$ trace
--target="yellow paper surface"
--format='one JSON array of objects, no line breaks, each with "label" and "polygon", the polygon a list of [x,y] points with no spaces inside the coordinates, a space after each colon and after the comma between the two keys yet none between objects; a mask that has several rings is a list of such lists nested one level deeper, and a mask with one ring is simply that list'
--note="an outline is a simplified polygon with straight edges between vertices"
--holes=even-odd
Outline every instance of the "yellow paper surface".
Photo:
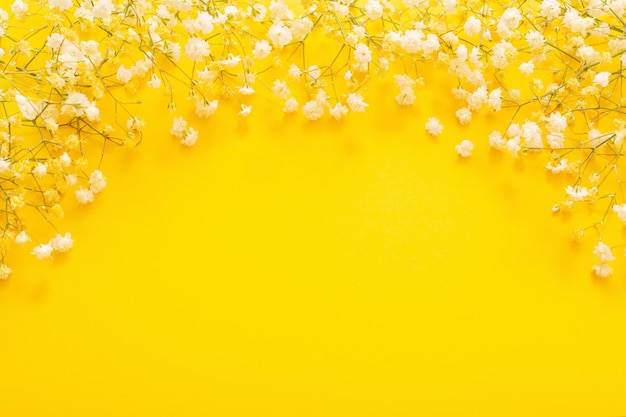
[{"label": "yellow paper surface", "polygon": [[[236,103],[223,103],[214,118],[203,122],[180,110],[202,134],[195,148],[185,148],[167,133],[174,115],[164,111],[164,103],[143,92],[141,111],[149,125],[142,144],[133,150],[108,147],[102,167],[110,185],[92,205],[80,208],[71,202],[59,231],[71,230],[76,241],[73,251],[43,262],[16,250],[8,258],[16,273],[0,286],[0,416],[343,416],[626,415],[625,307],[626,295],[624,268],[607,281],[591,276],[593,234],[574,245],[569,239],[573,228],[587,225],[585,215],[554,216],[549,209],[563,198],[563,184],[544,173],[542,155],[516,161],[487,149],[485,136],[504,121],[487,116],[467,130],[458,126],[445,84],[440,94],[422,91],[414,108],[396,107],[389,80],[364,92],[371,109],[339,123],[329,119],[314,123],[280,113],[280,104],[266,98],[256,99],[251,117],[236,117]],[[440,139],[428,138],[422,126],[432,115],[440,116],[446,128]],[[473,157],[463,161],[453,147],[467,137],[477,145]],[[426,82],[439,82],[435,73]]]}]

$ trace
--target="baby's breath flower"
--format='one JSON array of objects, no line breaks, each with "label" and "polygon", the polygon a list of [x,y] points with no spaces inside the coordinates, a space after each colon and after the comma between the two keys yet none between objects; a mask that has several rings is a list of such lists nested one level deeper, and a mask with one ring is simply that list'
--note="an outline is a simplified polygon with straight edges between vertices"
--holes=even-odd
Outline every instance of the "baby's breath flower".
[{"label": "baby's breath flower", "polygon": [[64,235],[58,234],[50,240],[49,245],[54,250],[58,252],[68,252],[72,247],[74,242],[71,236],[71,233],[68,232]]},{"label": "baby's breath flower", "polygon": [[75,196],[78,202],[83,205],[94,202],[94,194],[91,190],[87,189],[86,189],[81,186],[79,189],[75,190]]},{"label": "baby's breath flower", "polygon": [[35,255],[39,260],[50,258],[52,254],[54,249],[53,248],[50,244],[40,244],[36,246],[32,250],[31,254]]},{"label": "baby's breath flower", "polygon": [[195,145],[197,141],[199,135],[198,131],[190,127],[184,132],[183,137],[181,140],[182,145],[190,147]]},{"label": "baby's breath flower", "polygon": [[280,21],[276,21],[269,29],[267,35],[272,44],[276,48],[282,48],[292,41],[293,37],[291,30],[285,24]]},{"label": "baby's breath flower", "polygon": [[307,102],[302,106],[302,111],[305,117],[310,120],[314,121],[319,119],[323,116],[324,112],[324,107],[319,100],[311,100]]},{"label": "baby's breath flower", "polygon": [[594,79],[594,83],[600,85],[601,87],[605,87],[608,85],[609,81],[609,76],[612,75],[608,72],[604,71],[595,75]]},{"label": "baby's breath flower", "polygon": [[123,83],[128,83],[131,79],[133,75],[133,74],[132,70],[128,69],[123,65],[120,65],[116,74],[117,79]]},{"label": "baby's breath flower", "polygon": [[432,136],[436,137],[440,136],[444,128],[439,119],[435,117],[430,117],[427,121],[425,125],[425,128],[428,134]]},{"label": "baby's breath flower", "polygon": [[458,120],[461,125],[465,125],[469,124],[472,118],[472,112],[467,108],[462,108],[458,110],[457,110],[455,114]]},{"label": "baby's breath flower", "polygon": [[1,265],[0,263],[0,280],[4,280],[8,279],[8,278],[12,272],[13,272],[11,268],[6,265],[7,264],[2,263]]},{"label": "baby's breath flower", "polygon": [[494,130],[488,137],[489,144],[491,148],[498,150],[505,150],[506,148],[506,140],[505,140],[500,132]]},{"label": "baby's breath flower", "polygon": [[278,97],[282,99],[286,99],[291,93],[291,92],[286,82],[279,80],[275,80],[273,85],[272,92]]},{"label": "baby's breath flower", "polygon": [[465,158],[470,157],[474,149],[474,144],[469,140],[465,139],[459,144],[455,146],[456,151],[460,157]]},{"label": "baby's breath flower", "polygon": [[195,109],[195,113],[197,117],[203,118],[207,118],[211,116],[215,113],[217,109],[219,104],[217,100],[213,100],[205,101],[204,100],[197,103]]},{"label": "baby's breath flower", "polygon": [[186,129],[187,129],[187,122],[181,117],[177,117],[175,118],[174,118],[172,127],[170,129],[170,134],[178,138],[182,138]]},{"label": "baby's breath flower", "polygon": [[290,98],[285,101],[285,104],[283,110],[286,113],[291,113],[295,112],[298,108],[299,105],[298,101],[294,98]]},{"label": "baby's breath flower", "polygon": [[89,189],[93,194],[97,194],[103,191],[107,184],[106,179],[100,170],[94,170],[91,174],[89,178],[89,185],[90,185]]},{"label": "baby's breath flower", "polygon": [[349,111],[348,107],[340,103],[337,103],[334,107],[329,110],[329,114],[334,118],[338,120],[342,119],[348,112]]},{"label": "baby's breath flower", "polygon": [[49,0],[49,3],[50,7],[58,9],[62,11],[66,10],[72,7],[72,0]]},{"label": "baby's breath flower", "polygon": [[252,53],[255,59],[263,59],[268,56],[271,52],[272,48],[270,44],[265,40],[261,40],[256,42],[253,50]]},{"label": "baby's breath flower", "polygon": [[578,185],[573,186],[567,186],[565,191],[571,201],[576,202],[580,202],[586,200],[590,196],[590,192],[586,187]]},{"label": "baby's breath flower", "polygon": [[248,116],[251,112],[252,110],[252,106],[250,105],[241,104],[241,109],[239,113],[238,113],[239,115],[244,117]]},{"label": "baby's breath flower", "polygon": [[200,38],[196,37],[190,37],[185,46],[185,55],[193,61],[202,61],[204,58],[209,56],[210,54],[209,44],[204,40]]},{"label": "baby's breath flower", "polygon": [[33,171],[32,170],[34,176],[38,178],[41,178],[45,176],[47,172],[47,164],[45,163],[38,162]]},{"label": "baby's breath flower", "polygon": [[30,236],[26,233],[27,232],[23,230],[18,234],[16,235],[15,239],[15,243],[19,245],[23,245],[31,240]]}]

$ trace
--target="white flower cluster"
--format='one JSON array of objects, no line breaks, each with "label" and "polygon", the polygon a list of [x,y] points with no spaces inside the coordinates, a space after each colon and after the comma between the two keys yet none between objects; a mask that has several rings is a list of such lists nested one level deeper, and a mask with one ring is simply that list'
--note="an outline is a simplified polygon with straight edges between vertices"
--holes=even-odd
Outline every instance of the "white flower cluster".
[{"label": "white flower cluster", "polygon": [[[435,69],[438,77],[449,76],[455,84],[451,97],[456,106],[448,117],[462,129],[476,121],[494,123],[493,130],[486,139],[491,148],[516,158],[545,150],[549,157],[546,168],[555,175],[575,175],[559,208],[593,203],[602,198],[612,198],[613,209],[606,212],[623,220],[622,192],[611,192],[610,187],[620,188],[621,159],[626,123],[621,107],[626,103],[621,91],[622,66],[626,64],[626,43],[620,30],[626,9],[624,0],[609,0],[575,4],[561,0],[542,0],[505,5],[495,2],[480,4],[467,0],[405,0],[401,3],[382,0],[309,1],[300,6],[281,0],[242,2],[201,2],[193,0],[13,0],[7,10],[0,8],[0,70],[5,75],[0,83],[0,97],[7,106],[0,127],[0,176],[7,180],[0,185],[9,215],[3,228],[0,256],[26,232],[24,217],[28,209],[52,219],[63,214],[62,203],[64,195],[73,194],[81,204],[91,203],[107,182],[83,150],[84,143],[97,141],[132,146],[140,142],[144,122],[129,97],[146,85],[170,98],[166,108],[173,114],[170,134],[184,146],[193,147],[202,135],[196,119],[213,117],[224,100],[236,101],[239,115],[246,118],[257,109],[253,96],[269,91],[283,113],[299,113],[310,122],[330,117],[338,122],[352,113],[363,113],[371,106],[367,86],[379,79],[393,79],[393,98],[398,106],[413,106],[422,88],[442,89],[425,68]],[[433,137],[443,137],[443,115],[433,114],[424,124],[425,133]],[[195,115],[181,115],[176,112],[181,88],[193,106]],[[464,159],[474,152],[474,142],[465,139],[454,148]],[[24,21],[48,31],[41,43],[24,28]],[[104,115],[98,105],[105,96],[115,101],[115,115]],[[38,145],[22,143],[23,136],[42,138]],[[309,46],[318,41],[324,50],[312,55]],[[11,269],[0,261],[0,277],[7,276]],[[46,245],[32,252],[46,258]],[[608,275],[605,266],[598,275]]]}]

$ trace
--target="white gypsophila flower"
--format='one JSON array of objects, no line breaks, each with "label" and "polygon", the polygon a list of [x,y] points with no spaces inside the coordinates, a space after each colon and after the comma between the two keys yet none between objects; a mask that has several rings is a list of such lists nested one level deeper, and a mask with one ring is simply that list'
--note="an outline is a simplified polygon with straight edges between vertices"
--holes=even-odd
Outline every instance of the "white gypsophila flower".
[{"label": "white gypsophila flower", "polygon": [[269,8],[270,16],[275,20],[290,20],[294,19],[294,11],[290,10],[287,4],[285,4],[283,0],[277,0],[271,2]]},{"label": "white gypsophila flower", "polygon": [[609,82],[609,78],[611,74],[610,72],[605,71],[601,72],[600,72],[595,75],[593,80],[594,84],[600,85],[601,87],[605,87],[607,86]]},{"label": "white gypsophila flower", "polygon": [[196,104],[195,111],[196,116],[203,118],[207,118],[213,115],[216,111],[218,107],[218,100],[209,100],[207,101],[201,101]]},{"label": "white gypsophila flower", "polygon": [[542,148],[543,144],[542,139],[542,134],[539,126],[535,122],[527,121],[521,126],[520,136],[524,140],[527,147],[538,150]]},{"label": "white gypsophila flower", "polygon": [[251,15],[253,20],[257,22],[261,22],[265,20],[265,18],[267,15],[267,8],[264,4],[257,3],[248,9],[248,14]]},{"label": "white gypsophila flower", "polygon": [[466,21],[463,27],[465,32],[467,36],[474,36],[480,33],[482,29],[482,25],[480,20],[473,16],[469,16]]},{"label": "white gypsophila flower", "polygon": [[95,121],[99,120],[100,111],[98,107],[96,106],[95,102],[91,101],[88,107],[84,110],[85,117],[86,116],[89,121]]},{"label": "white gypsophila flower", "polygon": [[247,85],[243,85],[245,86],[241,86],[238,90],[239,93],[243,95],[251,95],[255,93],[255,90],[251,87]]},{"label": "white gypsophila flower", "polygon": [[180,142],[185,146],[189,147],[193,146],[197,143],[198,135],[199,137],[199,132],[193,128],[190,127],[184,132],[183,137]]},{"label": "white gypsophila flower", "polygon": [[91,174],[89,180],[89,185],[90,185],[89,189],[93,194],[97,194],[104,190],[107,184],[106,179],[103,174],[100,170],[94,170]]},{"label": "white gypsophila flower", "polygon": [[65,182],[68,187],[72,187],[76,185],[78,183],[78,179],[77,175],[73,174],[66,174],[64,177]]},{"label": "white gypsophila flower", "polygon": [[516,8],[512,7],[513,8],[507,8],[501,15],[497,25],[497,33],[502,39],[506,39],[512,36],[514,30],[521,24],[522,18],[520,11]]},{"label": "white gypsophila flower", "polygon": [[425,41],[421,43],[421,49],[426,55],[431,54],[439,50],[440,46],[439,40],[437,36],[433,34],[428,34],[426,37]]},{"label": "white gypsophila flower", "polygon": [[122,63],[118,69],[117,73],[116,74],[116,78],[123,83],[128,83],[131,79],[133,75],[133,73],[131,69],[127,69]]},{"label": "white gypsophila flower", "polygon": [[185,48],[185,56],[193,61],[200,62],[204,60],[204,58],[210,56],[210,49],[209,45],[205,40],[198,37],[190,37],[187,41]]},{"label": "white gypsophila flower", "polygon": [[170,129],[170,134],[178,138],[182,138],[186,129],[187,129],[187,123],[183,117],[175,117],[173,121],[172,127]]},{"label": "white gypsophila flower", "polygon": [[588,132],[588,145],[594,147],[600,146],[608,140],[608,135],[603,134],[602,132],[596,129],[590,129]]},{"label": "white gypsophila flower", "polygon": [[521,144],[520,146],[521,138],[518,136],[514,136],[516,137],[511,138],[506,141],[506,149],[512,157],[518,158],[518,154],[521,149]]},{"label": "white gypsophila flower", "polygon": [[394,81],[395,85],[401,89],[414,87],[415,83],[416,83],[412,78],[405,74],[395,74],[394,77]]},{"label": "white gypsophila flower", "polygon": [[30,236],[28,235],[26,231],[22,230],[19,234],[16,235],[15,239],[15,243],[21,246],[22,245],[23,245],[31,240]]},{"label": "white gypsophila flower", "polygon": [[401,89],[399,94],[395,96],[395,100],[399,105],[404,106],[408,106],[412,105],[415,101],[416,97],[415,93],[411,87],[405,87]]},{"label": "white gypsophila flower", "polygon": [[364,65],[369,64],[372,60],[372,55],[371,51],[368,46],[362,43],[358,43],[354,49],[354,57],[357,63]]},{"label": "white gypsophila flower", "polygon": [[567,118],[560,113],[559,111],[555,111],[548,116],[544,118],[547,130],[552,133],[560,133],[564,131],[567,127]]},{"label": "white gypsophila flower", "polygon": [[616,259],[612,252],[610,247],[601,241],[595,246],[593,253],[598,259],[602,263],[610,262]]},{"label": "white gypsophila flower", "polygon": [[38,162],[32,172],[35,177],[40,178],[44,177],[46,175],[47,171],[47,164],[45,163]]},{"label": "white gypsophila flower", "polygon": [[517,49],[510,43],[504,40],[502,40],[494,46],[491,52],[490,59],[491,64],[497,69],[503,70],[513,61],[517,54]]},{"label": "white gypsophila flower", "polygon": [[156,73],[153,73],[150,78],[151,79],[147,82],[147,86],[151,88],[157,89],[161,87],[162,83],[161,79],[159,77]]},{"label": "white gypsophila flower", "polygon": [[324,107],[319,100],[311,100],[307,102],[302,106],[302,111],[305,117],[310,120],[314,121],[319,119],[323,116],[324,112]]},{"label": "white gypsophila flower", "polygon": [[75,196],[77,200],[80,204],[85,205],[94,201],[94,193],[88,189],[85,188],[81,186],[81,187],[74,192]]},{"label": "white gypsophila flower", "polygon": [[297,100],[294,98],[290,98],[285,101],[285,104],[283,108],[283,112],[286,113],[291,113],[295,112],[298,108],[299,104]]},{"label": "white gypsophila flower", "polygon": [[307,75],[310,77],[312,81],[316,81],[320,78],[322,73],[320,68],[316,65],[311,65],[307,70]]},{"label": "white gypsophila flower", "polygon": [[288,87],[287,83],[281,80],[275,80],[272,89],[273,94],[282,99],[286,99],[291,93],[289,88]]},{"label": "white gypsophila flower", "polygon": [[16,0],[12,3],[11,8],[11,10],[15,15],[20,16],[24,14],[28,11],[28,5],[21,0]]},{"label": "white gypsophila flower", "polygon": [[32,250],[31,254],[35,255],[39,260],[50,258],[52,254],[54,249],[53,248],[50,244],[40,244],[36,246]]},{"label": "white gypsophila flower", "polygon": [[57,33],[51,33],[47,38],[46,46],[47,46],[54,52],[58,51],[61,47],[64,41],[65,41],[65,37],[63,34]]},{"label": "white gypsophila flower", "polygon": [[49,244],[55,251],[62,252],[68,252],[72,247],[74,242],[70,232],[68,232],[64,235],[58,234],[50,240]]},{"label": "white gypsophila flower", "polygon": [[67,152],[64,152],[58,159],[59,163],[62,168],[66,168],[70,166],[72,162],[72,160],[70,156],[69,156]]},{"label": "white gypsophila flower", "polygon": [[72,0],[49,0],[49,4],[51,8],[55,8],[60,10],[61,11],[67,10],[68,9],[72,7]]},{"label": "white gypsophila flower", "polygon": [[493,111],[498,112],[501,110],[502,100],[502,91],[500,88],[496,88],[489,93],[489,96],[487,100],[487,105],[490,106]]},{"label": "white gypsophila flower", "polygon": [[7,173],[11,167],[11,161],[5,158],[0,158],[0,175],[3,175]]},{"label": "white gypsophila flower", "polygon": [[292,64],[289,69],[288,72],[289,77],[297,81],[299,81],[302,74],[302,70],[295,64]]},{"label": "white gypsophila flower", "polygon": [[448,32],[442,35],[442,40],[446,43],[453,46],[453,45],[457,45],[459,42],[459,37],[452,32]]},{"label": "white gypsophila flower", "polygon": [[590,17],[581,17],[578,10],[574,8],[568,9],[563,17],[562,24],[573,32],[578,33],[585,36],[590,28],[594,25],[594,19]]},{"label": "white gypsophila flower", "polygon": [[89,107],[91,103],[85,94],[78,92],[74,91],[74,92],[69,93],[67,97],[64,102],[63,109],[62,108],[63,113],[70,114],[74,116],[79,117],[85,114],[85,110]]},{"label": "white gypsophila flower", "polygon": [[455,114],[458,120],[461,125],[465,125],[469,124],[472,118],[472,113],[469,109],[464,107],[456,111]]},{"label": "white gypsophila flower", "polygon": [[492,133],[488,136],[489,146],[492,148],[501,151],[506,149],[506,141],[503,137],[501,133],[495,130],[491,132]]},{"label": "white gypsophila flower", "polygon": [[424,31],[412,29],[407,31],[400,37],[400,44],[403,49],[408,53],[417,53],[423,49],[423,40],[425,36],[423,32]]},{"label": "white gypsophila flower", "polygon": [[592,270],[597,277],[601,278],[606,278],[610,276],[613,273],[614,269],[609,265],[605,263],[601,263],[601,264],[594,265],[592,266]]},{"label": "white gypsophila flower", "polygon": [[471,111],[479,111],[483,105],[488,99],[488,95],[487,90],[483,85],[471,93],[467,95],[466,99],[468,107]]},{"label": "white gypsophila flower", "polygon": [[94,3],[93,10],[93,14],[94,18],[109,19],[111,15],[115,10],[115,6],[111,0],[99,0]]},{"label": "white gypsophila flower", "polygon": [[15,95],[15,100],[22,115],[26,120],[33,120],[38,116],[39,112],[38,110],[31,100],[19,93]]},{"label": "white gypsophila flower", "polygon": [[583,186],[578,185],[570,186],[572,185],[566,187],[566,193],[571,201],[578,202],[585,201],[591,194],[588,188]]},{"label": "white gypsophila flower", "polygon": [[546,43],[545,38],[542,33],[535,30],[528,32],[525,37],[526,41],[533,51],[534,50],[538,50],[542,48],[545,44]]},{"label": "white gypsophila flower", "polygon": [[612,210],[618,217],[618,218],[624,222],[626,222],[626,204],[615,204],[612,206]]},{"label": "white gypsophila flower", "polygon": [[309,18],[303,17],[292,22],[290,26],[289,26],[293,37],[295,40],[300,41],[306,36],[310,33],[313,27],[313,23]]},{"label": "white gypsophila flower", "polygon": [[563,133],[549,133],[547,134],[546,135],[546,141],[550,149],[560,149],[564,146],[565,142],[565,137]]},{"label": "white gypsophila flower", "polygon": [[361,94],[357,93],[350,93],[347,98],[347,104],[352,112],[364,112],[369,105],[370,104],[365,103]]},{"label": "white gypsophila flower", "polygon": [[521,63],[519,67],[520,72],[526,76],[530,76],[534,71],[535,67],[533,61],[527,61],[522,63]]},{"label": "white gypsophila flower", "polygon": [[7,264],[2,263],[1,265],[0,263],[0,280],[4,280],[8,279],[8,278],[12,272],[13,272],[11,268],[6,265]]},{"label": "white gypsophila flower", "polygon": [[561,3],[557,0],[543,0],[540,6],[540,15],[547,19],[553,19],[559,17],[561,13]]},{"label": "white gypsophila flower", "polygon": [[430,117],[427,121],[425,125],[425,129],[428,134],[432,136],[436,137],[440,136],[444,128],[439,119],[435,117]]},{"label": "white gypsophila flower", "polygon": [[383,7],[381,3],[377,0],[369,0],[367,4],[365,5],[364,10],[366,17],[371,20],[375,20],[381,18],[383,14]]},{"label": "white gypsophila flower", "polygon": [[253,50],[252,53],[255,59],[263,59],[267,57],[271,52],[272,48],[270,44],[266,40],[262,40],[256,42]]},{"label": "white gypsophila flower", "polygon": [[443,0],[442,4],[443,4],[444,9],[445,13],[449,15],[452,14],[456,14],[457,10],[457,0]]},{"label": "white gypsophila flower", "polygon": [[213,17],[206,11],[202,11],[198,13],[194,23],[195,23],[195,27],[196,31],[200,31],[203,35],[207,35],[213,31],[214,27],[213,21],[214,21]]},{"label": "white gypsophila flower", "polygon": [[545,168],[553,174],[557,174],[566,171],[568,168],[568,161],[566,158],[562,158],[558,163],[559,164],[554,165],[552,162],[548,162]]},{"label": "white gypsophila flower", "polygon": [[455,149],[457,153],[460,157],[465,158],[470,157],[474,149],[474,144],[469,140],[465,139],[459,144],[455,146]]},{"label": "white gypsophila flower", "polygon": [[221,64],[227,68],[232,68],[237,66],[242,60],[240,56],[231,54],[228,54],[227,59],[225,59],[221,60]]},{"label": "white gypsophila flower", "polygon": [[329,110],[329,113],[334,119],[339,120],[343,118],[348,112],[349,111],[348,107],[340,103],[337,103],[336,105]]},{"label": "white gypsophila flower", "polygon": [[249,115],[250,114],[252,110],[252,106],[250,105],[241,104],[241,109],[238,115],[245,117]]},{"label": "white gypsophila flower", "polygon": [[291,30],[281,21],[277,21],[268,29],[267,36],[275,48],[281,48],[288,44],[292,41],[293,37]]}]

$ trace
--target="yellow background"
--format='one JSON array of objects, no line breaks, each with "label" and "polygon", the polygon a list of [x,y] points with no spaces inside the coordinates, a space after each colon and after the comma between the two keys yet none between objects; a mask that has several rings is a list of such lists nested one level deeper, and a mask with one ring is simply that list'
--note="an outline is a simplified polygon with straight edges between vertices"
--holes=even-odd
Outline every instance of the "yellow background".
[{"label": "yellow background", "polygon": [[[210,121],[189,120],[202,132],[196,148],[185,149],[166,133],[174,116],[163,112],[164,103],[146,99],[141,111],[151,115],[142,145],[132,150],[109,148],[102,167],[110,185],[91,207],[70,207],[59,229],[72,231],[76,248],[49,263],[15,251],[8,260],[16,271],[9,281],[0,283],[0,416],[321,416],[552,415],[616,416],[626,414],[625,310],[625,268],[606,281],[591,276],[593,235],[573,246],[570,232],[589,218],[555,217],[549,209],[563,197],[563,184],[545,174],[543,156],[516,161],[487,150],[485,137],[499,121],[488,116],[468,130],[458,128],[453,117],[441,117],[446,127],[440,139],[427,138],[422,127],[429,116],[452,114],[456,106],[443,95],[420,93],[419,104],[410,109],[394,106],[392,86],[383,82],[365,92],[371,110],[339,123],[330,120],[314,123],[279,113],[267,99],[258,99],[250,118],[237,118],[234,104],[223,104]],[[478,149],[469,160],[458,159],[453,147],[464,138],[473,139]]]}]

